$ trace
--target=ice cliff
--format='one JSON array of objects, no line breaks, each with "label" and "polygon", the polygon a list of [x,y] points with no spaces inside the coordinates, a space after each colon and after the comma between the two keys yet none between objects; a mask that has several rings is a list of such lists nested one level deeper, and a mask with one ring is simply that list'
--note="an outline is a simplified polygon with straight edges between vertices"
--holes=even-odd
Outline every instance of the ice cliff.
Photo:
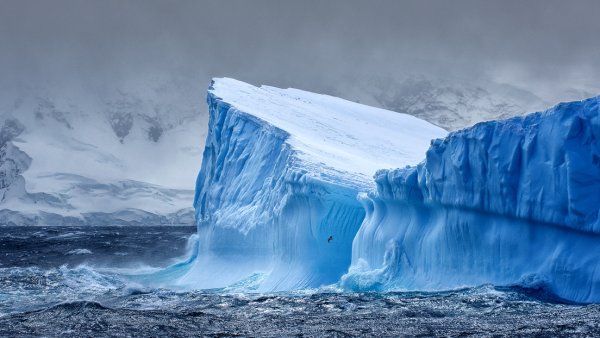
[{"label": "ice cliff", "polygon": [[231,79],[216,79],[208,90],[209,130],[195,197],[200,251],[189,272],[178,282],[200,288],[237,287],[262,291],[285,290],[335,284],[347,290],[441,290],[486,284],[523,286],[541,289],[561,298],[581,302],[600,302],[600,215],[600,121],[597,98],[559,105],[547,111],[502,121],[492,121],[446,135],[445,131],[417,118],[299,90],[256,87]]},{"label": "ice cliff", "polygon": [[280,89],[264,86],[259,88],[231,79],[218,79],[213,82],[208,92],[209,128],[194,204],[197,212],[200,252],[193,268],[181,281],[195,287],[210,288],[244,284],[266,291],[313,287],[335,283],[350,265],[352,242],[364,218],[364,210],[356,197],[358,193],[375,187],[372,177],[378,168],[391,168],[401,165],[416,165],[421,159],[431,140],[446,134],[444,130],[414,117],[370,107],[328,96],[292,89]]},{"label": "ice cliff", "polygon": [[564,103],[546,111],[503,121],[486,122],[451,134],[446,138],[434,141],[427,152],[425,161],[416,167],[380,171],[376,174],[377,190],[361,198],[366,210],[366,217],[354,241],[352,265],[349,273],[342,278],[342,284],[349,289],[404,289],[437,290],[490,283],[497,285],[519,285],[544,289],[564,299],[582,302],[600,302],[600,134],[599,97],[580,102]]}]

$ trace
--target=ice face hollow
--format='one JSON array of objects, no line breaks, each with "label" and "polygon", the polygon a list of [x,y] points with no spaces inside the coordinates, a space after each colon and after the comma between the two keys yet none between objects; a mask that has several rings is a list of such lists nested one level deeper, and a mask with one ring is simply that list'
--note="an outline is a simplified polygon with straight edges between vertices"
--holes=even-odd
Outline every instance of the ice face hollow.
[{"label": "ice face hollow", "polygon": [[533,286],[543,288],[564,299],[580,302],[600,302],[600,175],[600,134],[599,97],[583,101],[560,104],[546,111],[503,121],[486,122],[451,134],[445,139],[434,141],[427,154],[426,161],[417,167],[379,171],[376,175],[377,191],[361,197],[367,216],[354,240],[352,266],[340,283],[346,287],[355,290],[383,290],[400,289],[437,290],[485,284]]},{"label": "ice face hollow", "polygon": [[364,209],[356,197],[359,192],[375,188],[372,176],[378,168],[390,168],[400,165],[417,165],[432,139],[447,134],[441,129],[414,117],[369,107],[332,97],[291,89],[284,90],[270,87],[256,87],[231,79],[216,79],[211,86],[207,99],[209,107],[209,131],[197,184],[195,202],[198,224],[199,254],[191,270],[180,280],[180,284],[200,288],[240,287],[245,290],[274,291],[313,287],[336,283],[350,265],[352,242],[364,218]]}]

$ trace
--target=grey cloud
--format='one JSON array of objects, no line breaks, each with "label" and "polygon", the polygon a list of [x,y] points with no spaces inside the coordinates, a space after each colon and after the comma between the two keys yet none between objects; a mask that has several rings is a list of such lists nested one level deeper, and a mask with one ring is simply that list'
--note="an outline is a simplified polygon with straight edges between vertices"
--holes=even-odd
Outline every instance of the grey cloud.
[{"label": "grey cloud", "polygon": [[384,1],[330,1],[233,0],[215,1],[97,0],[0,0],[0,68],[4,83],[94,83],[100,86],[134,81],[141,75],[155,74],[159,77],[179,76],[189,80],[190,85],[201,92],[212,76],[229,76],[256,83],[298,87],[318,91],[332,91],[341,81],[358,81],[369,76],[400,76],[409,72],[430,72],[441,76],[458,74],[465,77],[491,76],[506,81],[519,81],[524,87],[555,88],[583,88],[599,91],[600,45],[595,41],[600,32],[600,3],[596,1],[560,1],[554,0],[522,1]]}]

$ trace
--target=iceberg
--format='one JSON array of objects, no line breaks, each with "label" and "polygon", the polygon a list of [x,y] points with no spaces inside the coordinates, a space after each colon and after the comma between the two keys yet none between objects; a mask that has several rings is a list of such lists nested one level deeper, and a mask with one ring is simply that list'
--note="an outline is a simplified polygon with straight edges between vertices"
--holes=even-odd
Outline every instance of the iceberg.
[{"label": "iceberg", "polygon": [[197,288],[224,288],[231,290],[281,291],[332,285],[351,291],[444,290],[488,284],[534,288],[568,301],[600,303],[600,133],[599,98],[562,104],[543,112],[503,120],[486,122],[451,133],[415,117],[366,106],[336,98],[293,89],[253,86],[234,79],[215,79],[208,90],[209,128],[194,200],[198,230],[197,253],[177,283]]},{"label": "iceberg", "polygon": [[352,267],[341,280],[342,285],[351,290],[440,290],[485,284],[516,285],[541,289],[563,299],[579,302],[600,302],[600,132],[599,97],[579,102],[562,103],[546,111],[500,121],[485,122],[451,134],[447,138],[434,141],[426,154],[426,160],[416,167],[378,171],[375,177],[377,188],[375,192],[361,195],[366,217],[353,243]]},{"label": "iceberg", "polygon": [[432,139],[447,135],[444,130],[412,116],[370,107],[333,97],[294,89],[280,89],[266,86],[256,87],[236,80],[224,78],[214,80],[208,91],[209,127],[194,203],[198,223],[199,253],[191,269],[178,283],[200,288],[217,288],[238,286],[261,291],[274,291],[316,287],[336,283],[350,266],[352,243],[365,215],[365,211],[356,197],[359,192],[375,189],[373,176],[377,169],[419,164]]}]

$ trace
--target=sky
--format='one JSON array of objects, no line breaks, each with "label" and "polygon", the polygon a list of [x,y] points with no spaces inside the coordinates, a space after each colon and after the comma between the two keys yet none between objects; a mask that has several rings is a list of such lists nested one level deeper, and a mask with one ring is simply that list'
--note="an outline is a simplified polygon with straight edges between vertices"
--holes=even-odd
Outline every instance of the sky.
[{"label": "sky", "polygon": [[211,77],[227,76],[254,83],[336,93],[336,87],[380,76],[400,78],[407,74],[422,73],[473,80],[484,78],[499,82],[515,84],[550,99],[568,99],[571,88],[600,95],[600,19],[600,1],[591,0],[474,1],[330,0],[325,1],[247,0],[191,1],[123,0],[0,0],[0,72],[2,85],[33,84],[68,88],[83,85],[90,88],[127,85],[132,86],[149,79],[181,79],[202,97]]}]

